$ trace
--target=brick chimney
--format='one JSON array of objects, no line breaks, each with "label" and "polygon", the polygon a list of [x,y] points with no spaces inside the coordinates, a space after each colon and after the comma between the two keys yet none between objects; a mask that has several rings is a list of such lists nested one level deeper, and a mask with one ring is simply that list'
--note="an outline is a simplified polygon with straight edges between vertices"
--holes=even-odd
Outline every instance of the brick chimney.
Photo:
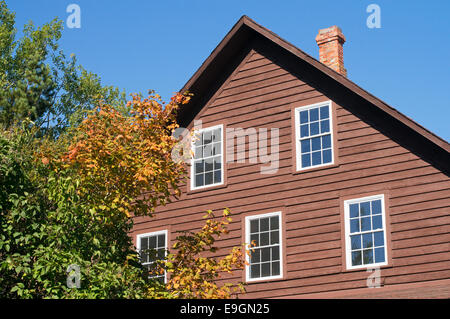
[{"label": "brick chimney", "polygon": [[340,28],[336,26],[333,26],[328,28],[319,30],[319,33],[316,37],[316,41],[319,47],[320,62],[331,68],[341,74],[347,77],[347,71],[344,67],[343,52],[343,45],[346,40]]}]

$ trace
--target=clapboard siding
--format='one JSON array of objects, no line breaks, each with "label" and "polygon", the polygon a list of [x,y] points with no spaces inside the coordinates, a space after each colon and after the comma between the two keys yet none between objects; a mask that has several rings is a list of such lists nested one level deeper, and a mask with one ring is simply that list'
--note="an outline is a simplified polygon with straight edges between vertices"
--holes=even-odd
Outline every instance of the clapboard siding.
[{"label": "clapboard siding", "polygon": [[[392,266],[381,270],[384,286],[450,279],[450,182],[449,177],[366,121],[353,114],[342,105],[334,104],[338,165],[317,170],[293,173],[293,148],[292,108],[299,103],[303,105],[329,99],[325,94],[266,57],[260,52],[251,51],[237,69],[195,118],[202,121],[203,127],[221,124],[234,128],[279,128],[279,168],[277,174],[265,175],[260,173],[262,164],[249,162],[250,142],[246,140],[245,163],[229,163],[226,170],[227,182],[226,187],[208,189],[188,193],[186,184],[182,185],[183,192],[180,199],[158,209],[153,218],[140,217],[135,219],[134,234],[170,226],[172,243],[178,231],[196,231],[203,225],[202,213],[209,208],[218,212],[226,207],[231,209],[233,221],[229,226],[230,233],[219,240],[217,246],[221,248],[215,256],[222,256],[233,247],[242,244],[242,214],[278,211],[283,211],[285,230],[285,266],[288,273],[283,280],[249,283],[244,298],[263,298],[300,297],[309,294],[345,291],[365,289],[368,275],[367,270],[345,271],[343,265],[341,206],[342,198],[367,193],[389,193],[387,212],[390,218]],[[221,282],[243,280],[242,271],[238,270],[231,274],[225,274]],[[231,150],[236,158],[237,150]]]}]

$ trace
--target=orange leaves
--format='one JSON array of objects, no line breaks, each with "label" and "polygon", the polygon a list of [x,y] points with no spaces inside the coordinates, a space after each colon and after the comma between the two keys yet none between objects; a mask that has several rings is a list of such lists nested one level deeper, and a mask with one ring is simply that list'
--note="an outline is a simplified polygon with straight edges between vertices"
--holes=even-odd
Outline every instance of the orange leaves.
[{"label": "orange leaves", "polygon": [[[179,103],[185,103],[188,99],[178,93],[167,106],[162,103],[159,95],[154,94],[144,99],[137,95],[132,95],[132,100],[127,103],[129,109],[128,113],[122,113],[110,105],[100,103],[96,110],[92,110],[79,126],[75,130],[69,145],[60,157],[65,167],[75,169],[81,185],[78,191],[82,194],[89,195],[93,202],[102,203],[107,206],[116,199],[115,204],[117,209],[111,211],[122,212],[124,216],[141,215],[149,215],[159,205],[165,204],[173,194],[179,194],[178,184],[184,176],[185,170],[183,164],[173,162],[170,155],[176,142],[171,136],[173,131],[177,126],[175,113]],[[145,199],[139,198],[142,193],[147,194]]]}]

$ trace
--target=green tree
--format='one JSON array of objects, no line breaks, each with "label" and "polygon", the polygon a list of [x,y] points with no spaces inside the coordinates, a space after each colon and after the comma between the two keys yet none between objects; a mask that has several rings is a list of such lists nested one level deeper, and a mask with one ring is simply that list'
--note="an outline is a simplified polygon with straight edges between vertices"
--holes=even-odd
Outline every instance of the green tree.
[{"label": "green tree", "polygon": [[100,77],[86,70],[82,66],[77,64],[76,57],[72,54],[68,59],[58,45],[63,29],[63,22],[57,19],[36,28],[31,21],[23,27],[23,38],[16,39],[17,31],[15,27],[15,14],[8,9],[5,1],[0,1],[0,126],[7,128],[28,118],[35,122],[37,126],[48,134],[58,135],[71,124],[80,122],[86,110],[92,109],[100,99],[117,106],[123,105],[126,99],[125,93],[112,86],[102,86]]}]

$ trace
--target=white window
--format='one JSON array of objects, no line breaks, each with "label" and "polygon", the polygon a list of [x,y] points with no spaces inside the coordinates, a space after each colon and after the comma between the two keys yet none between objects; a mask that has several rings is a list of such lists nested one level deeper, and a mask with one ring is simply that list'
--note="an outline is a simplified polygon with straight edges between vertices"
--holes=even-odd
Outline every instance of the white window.
[{"label": "white window", "polygon": [[150,275],[150,278],[154,278],[159,281],[163,283],[166,281],[165,273],[161,274],[157,273],[156,260],[162,260],[165,258],[167,249],[167,230],[137,235],[137,249],[139,253],[141,263],[148,269],[150,273],[154,272],[155,273]]},{"label": "white window", "polygon": [[194,157],[191,162],[191,189],[197,189],[215,185],[223,184],[223,134],[223,125],[216,126],[200,130],[195,132],[195,140],[192,145],[193,149]]},{"label": "white window", "polygon": [[364,268],[369,267],[387,265],[386,234],[386,225],[385,212],[384,195],[379,195],[344,201],[345,221],[345,233],[346,259],[347,269]]},{"label": "white window", "polygon": [[281,214],[279,211],[274,213],[264,214],[246,217],[246,242],[249,243],[255,242],[256,246],[252,246],[251,255],[246,257],[249,264],[246,267],[246,280],[251,281],[265,279],[269,279],[282,278],[283,270],[282,265]]},{"label": "white window", "polygon": [[334,164],[333,147],[332,117],[331,110],[331,101],[324,102],[312,105],[299,107],[295,109],[295,123],[296,145],[296,156],[297,170],[300,170]]}]

